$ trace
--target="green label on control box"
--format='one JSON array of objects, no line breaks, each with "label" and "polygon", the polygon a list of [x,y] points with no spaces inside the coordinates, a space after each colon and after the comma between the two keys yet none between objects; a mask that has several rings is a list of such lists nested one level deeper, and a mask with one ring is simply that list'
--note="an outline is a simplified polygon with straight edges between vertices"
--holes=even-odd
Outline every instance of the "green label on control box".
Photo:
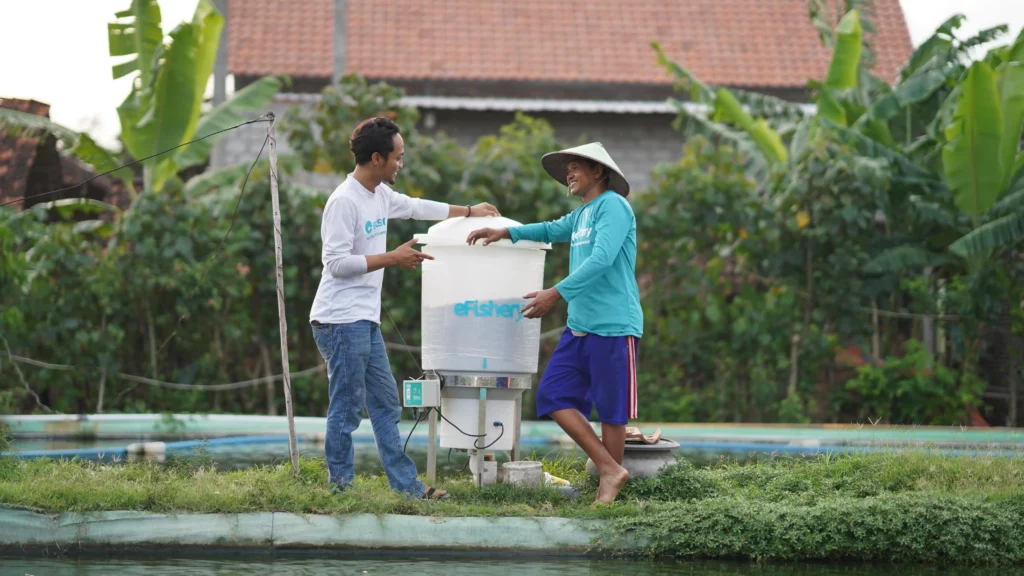
[{"label": "green label on control box", "polygon": [[406,381],[404,384],[404,394],[405,400],[404,405],[407,407],[421,407],[423,404],[423,383],[419,381]]}]

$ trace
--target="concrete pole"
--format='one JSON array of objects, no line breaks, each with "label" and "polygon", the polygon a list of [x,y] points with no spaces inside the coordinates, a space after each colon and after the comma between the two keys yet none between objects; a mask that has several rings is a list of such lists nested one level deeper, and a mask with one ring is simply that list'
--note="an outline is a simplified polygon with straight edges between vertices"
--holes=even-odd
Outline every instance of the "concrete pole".
[{"label": "concrete pole", "polygon": [[[213,0],[214,7],[224,16],[224,23],[218,43],[213,73],[213,98],[212,103],[214,108],[227,100],[226,87],[228,48],[228,29],[230,25],[230,19],[227,0]],[[214,143],[209,162],[212,168],[223,168],[226,164],[225,154],[226,144],[225,139],[216,139]]]}]

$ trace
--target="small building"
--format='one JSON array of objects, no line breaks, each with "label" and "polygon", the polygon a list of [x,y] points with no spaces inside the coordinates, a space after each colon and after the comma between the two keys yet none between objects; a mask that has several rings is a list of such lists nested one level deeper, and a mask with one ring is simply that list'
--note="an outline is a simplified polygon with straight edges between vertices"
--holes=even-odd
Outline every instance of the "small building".
[{"label": "small building", "polygon": [[[127,190],[121,182],[106,176],[99,177],[79,187],[55,194],[46,193],[77,185],[95,176],[94,170],[61,148],[55,136],[41,131],[0,129],[0,204],[8,203],[16,209],[23,210],[38,204],[66,198],[79,197],[90,198],[111,203],[123,209],[131,203]],[[12,98],[0,98],[0,107],[49,119],[49,105],[38,101]]]},{"label": "small building", "polygon": [[[571,144],[582,135],[602,141],[637,188],[647,184],[652,166],[680,158],[682,138],[670,125],[676,113],[665,99],[673,93],[673,80],[657,62],[651,42],[659,42],[668,56],[690,69],[706,83],[761,92],[797,102],[807,101],[807,79],[823,77],[830,58],[808,16],[807,1],[803,0],[225,0],[218,3],[227,15],[226,43],[217,83],[233,74],[236,90],[267,73],[292,76],[291,92],[279,95],[280,110],[297,101],[310,107],[321,89],[344,73],[358,72],[371,81],[384,81],[406,89],[408,102],[422,111],[421,129],[428,133],[443,131],[468,148],[482,135],[495,133],[520,110],[549,120],[561,141]],[[874,0],[872,19],[878,32],[868,39],[876,55],[875,73],[892,81],[913,50],[899,0]],[[231,134],[214,165],[234,164],[254,156],[263,139]]]}]

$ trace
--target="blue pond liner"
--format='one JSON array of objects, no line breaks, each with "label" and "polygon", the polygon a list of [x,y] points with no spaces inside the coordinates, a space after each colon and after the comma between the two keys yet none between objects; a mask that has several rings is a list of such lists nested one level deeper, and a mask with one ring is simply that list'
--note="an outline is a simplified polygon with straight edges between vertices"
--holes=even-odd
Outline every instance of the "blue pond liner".
[{"label": "blue pond liner", "polygon": [[[739,442],[684,441],[678,443],[680,449],[720,453],[724,452],[769,454],[780,453],[799,455],[869,453],[901,451],[912,452],[924,452],[954,456],[1020,457],[1020,452],[1008,450],[984,450],[914,447],[827,445],[801,445],[774,443]],[[16,451],[0,453],[0,456],[21,458],[84,459],[101,459],[105,457],[118,457],[127,458],[129,450],[125,447],[96,447],[73,449]],[[173,442],[166,442],[164,453],[169,454],[193,451],[203,445],[209,447],[288,443],[287,435],[268,436],[243,436]],[[521,438],[521,446],[546,446],[552,443],[546,438]],[[423,436],[413,436],[409,444],[426,445],[429,440]],[[373,443],[372,435],[352,437],[355,443]],[[312,442],[316,440],[313,436],[297,435],[297,442]]]},{"label": "blue pond liner", "polygon": [[716,442],[690,441],[688,442],[678,442],[680,449],[694,449],[712,452],[779,453],[810,455],[831,453],[836,454],[866,453],[917,452],[931,453],[954,456],[1020,457],[1022,453],[1009,450],[981,450],[936,448],[905,446],[894,447],[890,446],[815,445],[802,445],[744,442]]},{"label": "blue pond liner", "polygon": [[[0,452],[0,457],[35,458],[68,459],[76,458],[89,459],[100,459],[106,457],[118,457],[125,458],[129,455],[128,446],[122,447],[94,447],[73,449],[35,450]],[[272,436],[242,436],[172,442],[165,442],[164,453],[169,454],[173,453],[190,452],[204,445],[208,448],[223,446],[231,446],[288,443],[288,435],[274,435]],[[551,444],[546,438],[521,438],[521,446],[543,446]],[[374,439],[372,435],[353,435],[353,443],[373,443]],[[429,438],[422,436],[413,436],[408,442],[413,445],[426,445]],[[298,443],[313,442],[317,440],[314,436],[297,435],[296,439]]]}]

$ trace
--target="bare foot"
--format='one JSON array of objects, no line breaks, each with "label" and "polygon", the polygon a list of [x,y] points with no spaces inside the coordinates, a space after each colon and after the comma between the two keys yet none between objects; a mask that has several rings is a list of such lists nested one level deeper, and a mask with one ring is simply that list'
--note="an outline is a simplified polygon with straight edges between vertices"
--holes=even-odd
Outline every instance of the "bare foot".
[{"label": "bare foot", "polygon": [[596,500],[594,504],[612,504],[622,488],[630,477],[628,472],[625,468],[618,466],[616,471],[610,474],[600,476],[600,481]]}]

